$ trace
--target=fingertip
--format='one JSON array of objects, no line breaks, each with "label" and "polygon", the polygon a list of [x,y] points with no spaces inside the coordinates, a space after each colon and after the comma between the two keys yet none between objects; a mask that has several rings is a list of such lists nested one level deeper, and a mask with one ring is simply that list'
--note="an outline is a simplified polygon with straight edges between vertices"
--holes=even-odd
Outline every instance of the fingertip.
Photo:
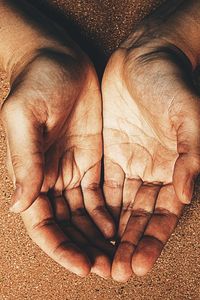
[{"label": "fingertip", "polygon": [[183,189],[182,200],[183,203],[186,204],[190,204],[192,199],[194,189],[195,179],[194,180],[193,176],[189,176],[189,177],[186,182]]},{"label": "fingertip", "polygon": [[191,199],[188,199],[188,197],[186,195],[182,194],[182,197],[179,197],[179,201],[184,205],[188,205],[191,204]]},{"label": "fingertip", "polygon": [[143,237],[143,238],[138,245],[135,252],[134,253],[132,259],[132,269],[136,276],[144,276],[149,272],[150,272],[161,253],[163,248],[163,244],[155,238],[146,236],[147,237]]},{"label": "fingertip", "polygon": [[93,258],[93,265],[91,269],[91,272],[105,279],[107,279],[111,277],[111,263],[110,259],[104,254],[99,252],[97,253],[99,254],[95,255],[95,258]]},{"label": "fingertip", "polygon": [[116,233],[116,229],[115,224],[113,219],[105,207],[106,206],[99,206],[97,207],[91,211],[89,209],[89,213],[92,218],[99,229],[103,235],[105,239],[109,240],[114,238],[112,237],[114,237]]},{"label": "fingertip", "polygon": [[35,199],[31,199],[30,202],[24,201],[22,200],[24,199],[18,199],[16,200],[15,196],[11,198],[13,199],[15,199],[11,201],[14,203],[10,206],[9,211],[12,213],[19,214],[17,213],[22,213],[28,209],[32,204],[36,198],[40,195],[38,194],[35,198]]},{"label": "fingertip", "polygon": [[186,179],[188,180],[183,180],[182,183],[176,184],[176,182],[174,182],[174,188],[177,196],[180,202],[184,205],[189,205],[191,203],[194,189],[194,180],[190,178]]},{"label": "fingertip", "polygon": [[33,199],[31,202],[27,203],[27,200],[25,204],[23,200],[23,194],[22,189],[21,187],[17,187],[12,196],[11,205],[9,209],[10,212],[15,213],[21,213],[23,212],[30,207],[33,201]]},{"label": "fingertip", "polygon": [[16,213],[14,214],[22,213],[24,210],[21,206],[20,200],[19,202],[17,202],[10,207],[9,210],[11,213]]},{"label": "fingertip", "polygon": [[173,183],[176,194],[180,202],[184,204],[185,205],[190,204],[192,199],[194,188],[196,178],[198,174],[198,171],[200,167],[196,161],[197,160],[194,160],[192,156],[188,154],[180,154],[175,164],[174,172],[173,177]]},{"label": "fingertip", "polygon": [[84,267],[77,268],[79,267],[77,267],[71,268],[69,271],[67,267],[66,269],[70,272],[71,272],[80,277],[83,278],[87,277],[90,273],[91,272],[91,268],[89,266],[87,267],[82,268]]},{"label": "fingertip", "polygon": [[[88,276],[91,271],[91,264],[88,257],[80,250],[76,247],[74,246],[70,247],[67,248],[69,249],[66,249],[62,256],[64,256],[60,259],[59,263],[65,267],[66,269],[80,277],[84,278],[84,277]],[[72,257],[70,259],[69,257],[69,251],[73,250],[72,251],[70,256]]]},{"label": "fingertip", "polygon": [[78,276],[82,278],[83,278],[87,277],[90,273],[91,271],[91,267],[89,263],[87,262],[83,268],[83,266],[79,268],[77,267],[73,268],[75,269],[73,270],[74,269],[70,270],[71,271]]},{"label": "fingertip", "polygon": [[134,264],[132,264],[132,268],[135,275],[139,277],[143,277],[143,276],[147,275],[147,273],[151,270],[149,270],[146,268],[140,265]]},{"label": "fingertip", "polygon": [[102,228],[102,233],[105,238],[105,239],[110,240],[111,240],[115,237],[116,233],[116,227],[114,223],[114,221],[110,221],[112,220],[108,221],[107,221]]},{"label": "fingertip", "polygon": [[16,184],[16,188],[12,196],[11,205],[9,209],[11,213],[21,213],[28,209],[38,197],[40,194],[42,183],[43,176],[36,181],[37,182],[30,183],[30,186],[28,186],[25,182],[25,184],[20,181],[21,182],[20,184],[18,183]]},{"label": "fingertip", "polygon": [[132,270],[131,263],[132,257],[135,247],[131,244],[128,242],[122,242],[119,246],[115,255],[112,267],[111,275],[114,280],[118,282],[127,282],[131,277],[133,273]]},{"label": "fingertip", "polygon": [[18,185],[17,187],[16,185],[16,188],[12,196],[11,203],[10,209],[9,207],[10,212],[16,213],[20,212],[21,208],[20,197],[21,199],[22,191],[22,187]]},{"label": "fingertip", "polygon": [[136,254],[135,254],[132,259],[132,269],[135,275],[139,277],[143,277],[143,276],[147,275],[147,274],[151,269],[153,265],[148,263],[148,259],[144,254],[140,253]]},{"label": "fingertip", "polygon": [[113,280],[118,282],[123,283],[127,282],[131,277],[133,272],[124,268],[126,267],[124,265],[119,263],[118,265],[116,264],[112,267],[111,276]]}]

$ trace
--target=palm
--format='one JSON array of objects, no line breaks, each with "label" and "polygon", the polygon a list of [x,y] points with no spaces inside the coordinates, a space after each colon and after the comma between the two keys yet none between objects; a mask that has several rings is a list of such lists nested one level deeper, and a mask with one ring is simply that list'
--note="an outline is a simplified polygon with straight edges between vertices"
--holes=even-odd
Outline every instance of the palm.
[{"label": "palm", "polygon": [[[151,102],[144,104],[140,106],[135,97],[129,93],[125,79],[120,72],[113,71],[106,73],[104,92],[104,125],[105,157],[118,164],[124,172],[127,178],[133,179],[140,179],[145,182],[158,184],[162,183],[166,184],[172,182],[172,178],[174,166],[177,156],[177,143],[176,132],[173,128],[168,115],[164,116],[157,106],[155,111],[153,111],[155,106],[151,107]],[[133,93],[137,94],[137,90],[142,88],[138,85],[135,91],[133,87]],[[148,96],[149,93],[143,90]],[[160,115],[163,118],[160,121]]]},{"label": "palm", "polygon": [[[145,274],[153,265],[176,225],[182,211],[183,206],[180,202],[184,196],[181,189],[184,183],[187,166],[184,162],[184,155],[186,150],[180,140],[184,133],[189,134],[184,128],[188,118],[192,121],[197,130],[199,106],[197,102],[189,97],[186,84],[181,78],[181,71],[175,64],[167,59],[162,59],[145,63],[137,62],[134,56],[137,50],[130,52],[121,49],[116,52],[111,59],[104,74],[103,87],[104,119],[104,127],[105,177],[104,190],[107,204],[116,220],[120,217],[118,234],[121,239],[121,243],[116,254],[113,265],[113,277],[118,280],[127,280],[131,274],[131,259],[133,270],[139,275]],[[189,200],[191,196],[191,187],[185,192]],[[198,161],[195,156],[197,168]]]}]

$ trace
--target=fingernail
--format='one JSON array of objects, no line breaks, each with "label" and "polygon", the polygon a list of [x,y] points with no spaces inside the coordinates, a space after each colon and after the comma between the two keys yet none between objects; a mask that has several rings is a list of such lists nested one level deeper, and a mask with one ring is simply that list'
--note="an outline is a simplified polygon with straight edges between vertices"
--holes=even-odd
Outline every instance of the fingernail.
[{"label": "fingernail", "polygon": [[192,197],[194,188],[194,179],[191,177],[189,177],[185,184],[183,192],[183,200],[185,204],[190,204],[191,202]]},{"label": "fingernail", "polygon": [[10,210],[10,212],[16,213],[20,212],[21,206],[21,204],[20,199],[22,194],[22,190],[21,186],[17,186],[12,197],[12,202],[11,206],[9,210]]}]

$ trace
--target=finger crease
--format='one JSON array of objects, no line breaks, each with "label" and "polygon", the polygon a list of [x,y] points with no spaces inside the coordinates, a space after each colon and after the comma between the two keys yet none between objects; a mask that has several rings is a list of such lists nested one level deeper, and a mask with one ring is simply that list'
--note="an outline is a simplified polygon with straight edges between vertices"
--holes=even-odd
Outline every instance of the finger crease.
[{"label": "finger crease", "polygon": [[170,217],[168,216],[175,217],[177,220],[178,218],[178,216],[174,213],[173,213],[166,209],[162,208],[156,208],[154,212],[154,215],[163,216]]},{"label": "finger crease", "polygon": [[70,246],[70,245],[74,245],[73,244],[71,241],[65,240],[61,242],[55,247],[56,248],[52,251],[52,255],[57,255],[57,252],[61,250],[63,250]]},{"label": "finger crease", "polygon": [[86,186],[82,186],[82,190],[85,191],[99,191],[100,189],[100,188],[99,184],[95,183],[91,183],[93,184],[90,184]]},{"label": "finger crease", "polygon": [[139,209],[135,210],[133,208],[132,213],[132,217],[141,217],[150,218],[152,216],[153,212],[154,211],[147,211],[143,209]]},{"label": "finger crease", "polygon": [[142,238],[143,239],[144,238],[148,238],[152,239],[160,244],[161,244],[162,247],[165,247],[163,246],[167,243],[164,241],[163,241],[152,235],[147,234],[149,235],[145,234]]},{"label": "finger crease", "polygon": [[113,181],[109,180],[111,181],[108,181],[104,182],[104,187],[113,188],[118,188],[122,189],[123,188],[123,184]]},{"label": "finger crease", "polygon": [[105,210],[104,206],[98,206],[94,208],[91,212],[91,213],[95,215],[99,213],[104,213],[105,211]]},{"label": "finger crease", "polygon": [[86,216],[86,212],[84,208],[77,208],[76,210],[72,211],[72,218],[75,217],[81,217]]},{"label": "finger crease", "polygon": [[52,218],[48,218],[44,219],[41,221],[37,223],[32,226],[32,230],[40,230],[41,228],[51,226],[56,224],[55,220]]},{"label": "finger crease", "polygon": [[68,220],[66,220],[62,219],[64,220],[59,220],[58,223],[61,227],[68,227],[70,225],[70,221]]},{"label": "finger crease", "polygon": [[121,241],[120,245],[122,245],[122,244],[136,248],[137,246],[137,245],[130,241],[124,240],[125,241]]}]

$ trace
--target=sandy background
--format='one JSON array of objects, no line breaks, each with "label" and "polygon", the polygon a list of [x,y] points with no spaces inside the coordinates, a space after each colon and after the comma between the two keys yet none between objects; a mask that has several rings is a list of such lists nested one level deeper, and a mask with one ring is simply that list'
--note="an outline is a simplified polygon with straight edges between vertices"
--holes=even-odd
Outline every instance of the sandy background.
[{"label": "sandy background", "polygon": [[[9,204],[12,186],[9,180],[4,166],[5,154],[5,136],[1,126],[0,128],[0,176],[1,180],[0,191],[0,300],[22,300],[26,299],[35,300],[91,300],[95,299],[102,300],[119,299],[140,300],[200,300],[200,182],[198,183],[192,204],[186,209],[177,229],[164,250],[152,273],[144,278],[133,277],[127,284],[121,284],[108,280],[104,280],[92,275],[85,279],[81,279],[69,273],[46,256],[27,236],[20,217],[8,213]],[[83,1],[66,0],[54,1],[39,1],[32,1],[46,12],[49,5],[48,14],[54,18],[58,18],[56,12],[64,14],[59,16],[59,20],[76,40],[80,40],[82,45],[95,61],[100,71],[108,56],[131,30],[132,26],[162,2],[160,1],[137,1],[125,0],[121,1],[107,0],[95,1],[91,0]]]}]

